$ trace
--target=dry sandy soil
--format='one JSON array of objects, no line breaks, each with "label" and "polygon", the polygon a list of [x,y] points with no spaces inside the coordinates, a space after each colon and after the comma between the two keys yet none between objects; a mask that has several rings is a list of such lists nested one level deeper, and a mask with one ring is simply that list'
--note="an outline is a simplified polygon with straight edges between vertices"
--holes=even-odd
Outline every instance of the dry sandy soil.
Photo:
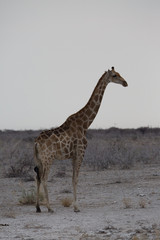
[{"label": "dry sandy soil", "polygon": [[56,177],[49,181],[48,185],[51,203],[54,213],[48,213],[46,208],[42,205],[42,213],[36,213],[34,205],[20,205],[19,200],[22,196],[22,190],[25,189],[27,191],[35,186],[35,182],[25,182],[18,178],[0,178],[0,239],[22,239],[29,240],[38,239],[59,240],[63,239],[76,240],[84,239],[88,240],[95,239],[116,240],[120,239],[127,240],[131,239],[134,240],[149,239],[160,240],[160,165],[146,165],[129,170],[116,170],[94,171],[89,171],[81,169],[79,178],[78,191],[78,200],[81,213],[74,213],[72,207],[66,207],[62,206],[61,201],[67,197],[72,197],[72,188],[71,179],[72,173],[68,170],[65,177]]}]

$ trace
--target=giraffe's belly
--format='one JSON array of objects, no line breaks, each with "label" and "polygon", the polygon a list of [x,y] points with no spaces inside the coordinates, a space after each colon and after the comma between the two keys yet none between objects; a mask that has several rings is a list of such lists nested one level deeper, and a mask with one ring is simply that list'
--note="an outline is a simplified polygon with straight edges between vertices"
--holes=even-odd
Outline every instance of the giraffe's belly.
[{"label": "giraffe's belly", "polygon": [[72,158],[73,154],[73,150],[72,150],[71,146],[66,147],[62,148],[61,148],[57,150],[56,149],[55,155],[55,159],[59,160],[63,160],[67,159]]}]

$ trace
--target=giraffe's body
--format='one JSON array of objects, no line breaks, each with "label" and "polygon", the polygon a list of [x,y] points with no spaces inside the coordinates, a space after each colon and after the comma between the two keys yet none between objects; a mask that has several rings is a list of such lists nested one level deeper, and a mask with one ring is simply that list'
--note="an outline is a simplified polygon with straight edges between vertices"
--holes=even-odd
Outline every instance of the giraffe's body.
[{"label": "giraffe's body", "polygon": [[111,71],[105,72],[100,79],[97,84],[88,102],[81,110],[74,114],[69,117],[60,127],[42,132],[39,136],[35,141],[35,154],[37,166],[36,166],[35,170],[37,173],[37,205],[36,203],[37,212],[41,212],[39,205],[39,189],[41,182],[43,185],[45,194],[47,202],[48,211],[52,211],[49,204],[48,193],[46,184],[50,167],[55,159],[61,160],[64,159],[72,159],[73,171],[73,176],[72,180],[73,184],[73,193],[74,197],[73,201],[74,207],[74,211],[79,211],[76,202],[76,190],[78,178],[79,171],[84,155],[87,145],[86,132],[90,125],[93,121],[99,109],[105,89],[109,82],[113,82],[118,83],[124,86],[128,86],[126,82],[119,74],[120,73],[115,72],[113,66]]}]

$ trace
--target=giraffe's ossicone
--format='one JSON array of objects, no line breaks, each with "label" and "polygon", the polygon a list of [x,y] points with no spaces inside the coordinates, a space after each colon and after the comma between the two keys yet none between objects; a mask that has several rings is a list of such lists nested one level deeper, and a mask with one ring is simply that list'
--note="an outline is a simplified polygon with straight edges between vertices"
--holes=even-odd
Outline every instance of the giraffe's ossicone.
[{"label": "giraffe's ossicone", "polygon": [[39,135],[35,141],[35,156],[36,166],[34,170],[37,174],[36,181],[37,179],[37,197],[36,206],[37,212],[41,212],[39,201],[39,194],[40,184],[42,183],[44,190],[46,200],[46,204],[49,212],[53,212],[50,206],[49,201],[47,186],[47,181],[50,168],[53,163],[54,159],[62,160],[67,159],[72,159],[73,173],[72,181],[73,185],[73,201],[74,211],[78,212],[79,210],[76,199],[76,194],[77,186],[79,171],[84,155],[87,145],[86,132],[96,116],[100,106],[106,86],[111,82],[115,83],[120,84],[125,87],[128,86],[127,82],[121,77],[119,73],[114,70],[113,66],[111,71],[110,69],[102,75],[97,84],[88,102],[81,110],[67,118],[67,119],[60,127],[53,129],[44,131]]}]

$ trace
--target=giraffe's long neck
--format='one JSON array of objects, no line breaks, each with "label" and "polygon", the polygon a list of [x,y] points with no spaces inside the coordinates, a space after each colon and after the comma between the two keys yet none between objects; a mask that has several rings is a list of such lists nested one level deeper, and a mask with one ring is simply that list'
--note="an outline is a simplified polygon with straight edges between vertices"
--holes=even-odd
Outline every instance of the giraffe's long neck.
[{"label": "giraffe's long neck", "polygon": [[108,73],[105,72],[99,80],[88,102],[81,110],[76,113],[72,115],[66,120],[65,124],[70,126],[71,128],[72,126],[80,129],[85,132],[89,127],[95,118],[98,112],[99,108],[101,104],[105,89],[109,82],[108,77]]}]

